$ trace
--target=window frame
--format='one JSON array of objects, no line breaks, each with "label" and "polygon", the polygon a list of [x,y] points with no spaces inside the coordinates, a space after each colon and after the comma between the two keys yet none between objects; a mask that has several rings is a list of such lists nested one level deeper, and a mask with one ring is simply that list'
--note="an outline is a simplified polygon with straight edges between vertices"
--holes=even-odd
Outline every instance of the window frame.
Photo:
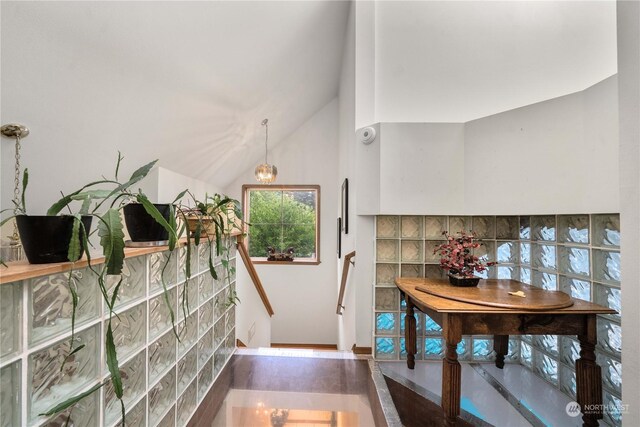
[{"label": "window frame", "polygon": [[[321,252],[320,243],[321,211],[321,189],[320,185],[276,185],[244,184],[242,187],[242,199],[243,217],[248,223],[252,223],[249,217],[249,194],[251,190],[295,191],[307,190],[316,192],[316,211],[315,244],[315,258],[294,259],[293,261],[267,261],[267,257],[251,257],[253,264],[268,265],[318,265],[321,263],[320,256]],[[250,235],[249,230],[247,226],[244,242],[248,254]]]}]

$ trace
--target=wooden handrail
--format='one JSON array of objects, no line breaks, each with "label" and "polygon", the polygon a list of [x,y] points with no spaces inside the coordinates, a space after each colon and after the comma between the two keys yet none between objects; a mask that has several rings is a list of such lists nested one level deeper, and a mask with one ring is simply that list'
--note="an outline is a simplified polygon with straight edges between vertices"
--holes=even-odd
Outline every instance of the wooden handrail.
[{"label": "wooden handrail", "polygon": [[267,295],[256,271],[253,263],[250,257],[245,244],[244,243],[244,235],[237,235],[237,248],[252,281],[262,301],[269,316],[273,316],[274,312]]},{"label": "wooden handrail", "polygon": [[336,314],[342,315],[342,311],[345,307],[341,304],[343,304],[344,295],[348,276],[349,266],[351,264],[356,265],[351,259],[356,255],[356,251],[352,251],[344,256],[344,263],[343,265],[341,282],[339,294],[337,305]]}]

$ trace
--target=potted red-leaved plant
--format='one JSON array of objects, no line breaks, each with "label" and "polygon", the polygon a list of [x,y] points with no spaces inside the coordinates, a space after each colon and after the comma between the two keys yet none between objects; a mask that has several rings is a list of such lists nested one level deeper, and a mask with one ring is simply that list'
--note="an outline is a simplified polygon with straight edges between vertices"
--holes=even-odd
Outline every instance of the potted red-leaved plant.
[{"label": "potted red-leaved plant", "polygon": [[460,231],[457,236],[453,236],[445,232],[441,233],[445,236],[447,242],[436,247],[433,253],[441,255],[440,264],[441,268],[448,271],[449,280],[452,285],[457,286],[469,287],[478,285],[480,278],[473,273],[477,272],[480,273],[484,271],[490,266],[497,264],[496,262],[485,262],[473,254],[473,249],[480,247],[482,244],[476,237],[475,233],[469,234]]}]

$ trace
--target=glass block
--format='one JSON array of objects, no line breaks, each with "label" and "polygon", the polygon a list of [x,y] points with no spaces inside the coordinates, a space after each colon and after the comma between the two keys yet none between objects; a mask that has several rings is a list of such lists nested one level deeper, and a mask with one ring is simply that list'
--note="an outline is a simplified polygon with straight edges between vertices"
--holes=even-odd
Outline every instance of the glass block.
[{"label": "glass block", "polygon": [[531,240],[531,232],[530,217],[526,216],[521,216],[520,218],[519,235],[520,239],[523,240]]},{"label": "glass block", "polygon": [[175,406],[173,406],[165,415],[160,422],[156,427],[175,427]]},{"label": "glass block", "polygon": [[228,311],[227,313],[226,320],[225,325],[226,323],[226,332],[229,333],[235,326],[235,307],[231,307]]},{"label": "glass block", "polygon": [[598,352],[597,355],[597,363],[601,366],[602,374],[603,384],[616,394],[621,394],[622,390],[622,363],[618,360],[608,355]]},{"label": "glass block", "polygon": [[185,311],[187,314],[193,313],[198,307],[198,299],[199,289],[197,279],[193,279],[178,286],[178,301],[177,318],[182,320],[185,316]]},{"label": "glass block", "polygon": [[214,311],[214,300],[210,300],[199,308],[199,334],[202,334],[213,325]]},{"label": "glass block", "polygon": [[[423,315],[417,311],[414,315],[414,316],[416,320],[416,327],[417,335],[421,335],[423,334],[422,329],[422,323]],[[404,336],[405,330],[405,321],[406,313],[400,313],[400,334]]]},{"label": "glass block", "polygon": [[113,316],[112,321],[112,329],[115,346],[116,346],[119,360],[125,359],[139,350],[146,345],[146,304],[142,303],[123,312]]},{"label": "glass block", "polygon": [[[213,296],[214,292],[214,281],[212,276],[207,271],[197,277],[198,290],[199,294],[199,305]],[[219,288],[222,289],[223,285],[223,280],[219,280],[215,282],[220,284]]]},{"label": "glass block", "polygon": [[214,347],[217,348],[223,341],[226,335],[225,319],[223,318],[222,318],[215,323],[214,330]]},{"label": "glass block", "polygon": [[199,341],[197,346],[198,352],[198,366],[201,368],[208,359],[210,358],[214,351],[213,342],[213,329],[211,329],[201,337]]},{"label": "glass block", "polygon": [[225,347],[226,353],[226,357],[229,358],[235,349],[236,340],[235,335],[235,329],[232,333],[227,336],[224,347]]},{"label": "glass block", "polygon": [[424,277],[423,270],[423,265],[411,264],[401,264],[401,277],[412,278],[419,278]]},{"label": "glass block", "polygon": [[519,280],[523,283],[527,284],[531,284],[531,269],[522,267],[520,269],[520,278]]},{"label": "glass block", "polygon": [[559,373],[559,382],[560,390],[567,394],[575,399],[576,397],[577,384],[575,371],[574,370],[560,364]]},{"label": "glass block", "polygon": [[218,320],[224,313],[226,309],[225,303],[227,300],[227,291],[226,289],[219,293],[218,293],[214,299],[214,320]]},{"label": "glass block", "polygon": [[209,259],[215,257],[215,247],[211,248],[210,244],[207,240],[202,240],[198,246],[198,271],[201,272],[209,270]]},{"label": "glass block", "polygon": [[177,283],[177,257],[172,251],[161,252],[153,253],[149,255],[149,277],[150,291],[153,292],[159,289],[163,289],[163,284],[162,280],[164,277],[165,286],[168,287]]},{"label": "glass block", "polygon": [[[178,256],[178,282],[184,281],[186,278],[187,247],[188,246],[184,246],[179,249]],[[197,248],[192,243],[191,247],[190,260],[190,270],[191,278],[198,274],[198,255]]]},{"label": "glass block", "polygon": [[437,253],[437,248],[442,244],[447,242],[443,240],[438,240],[436,241],[425,241],[425,250],[424,259],[425,263],[439,264],[441,258],[441,254]]},{"label": "glass block", "polygon": [[214,354],[214,375],[217,375],[223,367],[226,359],[226,354],[223,348],[219,351],[215,353],[217,354]]},{"label": "glass block", "polygon": [[588,244],[589,242],[589,215],[560,215],[558,218],[558,242]]},{"label": "glass block", "polygon": [[72,271],[70,280],[69,273],[61,273],[28,280],[29,302],[29,343],[36,344],[70,330],[72,313],[72,296],[69,286],[74,286],[78,296],[78,303],[76,311],[76,328],[98,317],[100,308],[97,282],[97,278],[88,268]]},{"label": "glass block", "polygon": [[518,361],[520,356],[520,340],[517,338],[510,338],[509,341],[508,347],[508,351],[506,356],[506,360],[511,361]]},{"label": "glass block", "polygon": [[521,347],[520,360],[523,365],[530,367],[532,367],[533,363],[532,348],[529,344],[523,341],[521,343]]},{"label": "glass block", "polygon": [[607,246],[620,247],[620,219],[619,214],[600,214],[592,216],[593,224],[594,242],[592,243],[596,246]]},{"label": "glass block", "polygon": [[491,360],[495,357],[495,353],[493,350],[493,339],[482,339],[473,337],[473,351],[472,356],[474,360]]},{"label": "glass block", "polygon": [[447,230],[447,217],[443,216],[426,216],[424,219],[424,229],[425,239],[442,239],[443,236],[443,232]]},{"label": "glass block", "polygon": [[148,416],[150,425],[156,425],[167,410],[174,403],[176,395],[176,377],[175,368],[169,371],[163,378],[148,391]]},{"label": "glass block", "polygon": [[558,288],[557,279],[557,275],[552,273],[542,272],[534,270],[532,276],[532,285],[548,290],[557,290]]},{"label": "glass block", "polygon": [[425,332],[428,334],[432,334],[441,333],[442,329],[432,318],[427,315],[425,315]]},{"label": "glass block", "polygon": [[468,337],[463,337],[461,341],[457,344],[456,351],[460,360],[471,360],[473,356],[471,350],[472,350],[471,339]]},{"label": "glass block", "polygon": [[556,260],[556,246],[554,245],[532,244],[532,266],[535,268],[541,268],[555,270],[557,265]]},{"label": "glass block", "polygon": [[99,393],[97,391],[83,399],[72,407],[62,412],[48,420],[45,425],[48,427],[65,426],[95,426],[99,425]]},{"label": "glass block", "polygon": [[445,279],[446,277],[446,272],[438,265],[426,265],[424,266],[425,272],[425,278],[434,279]]},{"label": "glass block", "polygon": [[425,359],[441,359],[444,354],[444,349],[443,340],[440,338],[425,337],[425,341],[424,356]]},{"label": "glass block", "polygon": [[560,358],[561,361],[570,366],[574,366],[576,361],[580,356],[580,346],[578,342],[574,339],[566,336],[559,337],[561,347]]},{"label": "glass block", "polygon": [[526,243],[522,242],[524,243],[520,243],[520,260],[521,264],[530,265],[531,263],[531,245],[530,243]]},{"label": "glass block", "polygon": [[598,342],[598,346],[603,350],[619,357],[622,350],[621,335],[621,326],[617,323],[601,317],[598,317],[597,322],[597,326],[598,330],[597,334]]},{"label": "glass block", "polygon": [[[420,360],[424,357],[422,355],[423,343],[423,339],[418,337],[416,341],[416,347],[417,353],[415,354],[415,358],[416,360]],[[400,353],[399,355],[401,360],[406,360],[407,356],[406,345],[405,347],[406,340],[402,336],[399,340],[400,344]]]},{"label": "glass block", "polygon": [[[122,380],[123,390],[123,400],[126,407],[146,392],[146,356],[144,350],[126,363],[120,366],[120,372]],[[105,425],[110,425],[121,419],[121,408],[119,400],[116,398],[114,388],[109,380],[105,386],[104,399],[104,419]]]},{"label": "glass block", "polygon": [[449,219],[449,234],[456,234],[462,232],[469,233],[472,229],[472,218],[469,216],[450,216]]},{"label": "glass block", "polygon": [[410,238],[421,239],[423,236],[423,217],[419,216],[402,216],[401,219],[401,238]]},{"label": "glass block", "polygon": [[0,418],[0,426],[4,427],[19,426],[21,415],[21,362],[17,361],[0,369],[0,380],[2,384],[0,388],[0,414],[3,414]]},{"label": "glass block", "polygon": [[399,254],[398,241],[394,240],[377,240],[376,245],[377,262],[399,262]]},{"label": "glass block", "polygon": [[84,344],[84,348],[67,359],[61,372],[60,368],[71,349],[69,339],[65,339],[35,353],[29,355],[28,382],[29,412],[31,421],[41,413],[78,392],[98,380],[100,375],[100,329],[97,325],[75,334],[74,348]]},{"label": "glass block", "polygon": [[397,338],[377,337],[375,339],[375,359],[398,359],[398,342]]},{"label": "glass block", "polygon": [[183,394],[179,398],[177,402],[177,407],[178,425],[180,426],[187,425],[189,419],[196,408],[198,399],[197,398],[197,386],[196,381],[192,381]]},{"label": "glass block", "polygon": [[559,352],[558,341],[558,337],[554,335],[535,335],[533,338],[533,344],[544,350],[548,353],[554,356],[558,356]]},{"label": "glass block", "polygon": [[141,427],[146,425],[146,398],[144,398],[136,404],[133,408],[129,409],[126,415],[127,424],[131,426],[141,426]]},{"label": "glass block", "polygon": [[620,253],[615,251],[608,251],[596,249],[592,249],[593,261],[593,274],[594,280],[606,283],[619,284],[620,282],[620,271],[621,267],[620,260]]},{"label": "glass block", "polygon": [[496,248],[497,258],[497,262],[502,263],[513,264],[518,263],[519,257],[518,252],[518,248],[519,244],[516,242],[508,242],[500,241],[496,242],[497,250]]},{"label": "glass block", "polygon": [[[209,290],[210,283],[213,283],[213,292],[214,294],[218,292],[225,287],[228,283],[226,278],[227,272],[225,268],[221,265],[217,265],[215,268],[217,279],[213,279],[210,273],[205,273],[205,276],[203,276],[203,280],[208,283],[204,284],[206,287],[206,291],[207,299],[210,295]],[[200,301],[201,303],[206,299],[201,297]]]},{"label": "glass block", "polygon": [[541,352],[534,350],[535,354],[534,359],[535,363],[534,365],[534,369],[537,373],[548,381],[554,384],[558,384],[558,362],[552,358]]},{"label": "glass block", "polygon": [[492,262],[496,261],[496,242],[492,241],[482,241],[479,247],[473,249],[473,254],[485,262]]},{"label": "glass block", "polygon": [[122,278],[115,306],[117,308],[127,303],[144,297],[146,293],[146,256],[137,256],[139,257],[125,258],[121,276],[113,275],[107,276],[106,283],[108,295],[112,295],[114,288]]},{"label": "glass block", "polygon": [[395,285],[395,279],[399,276],[398,269],[398,265],[388,264],[376,264],[376,285]]},{"label": "glass block", "polygon": [[519,280],[520,274],[518,266],[502,266],[498,265],[496,268],[497,274],[497,278],[500,279]]},{"label": "glass block", "polygon": [[197,348],[193,347],[184,357],[177,362],[177,380],[178,394],[181,394],[185,389],[192,381],[196,377],[197,371]]},{"label": "glass block", "polygon": [[16,282],[0,286],[0,359],[15,353],[20,352],[21,348],[22,314],[22,282]]},{"label": "glass block", "polygon": [[496,239],[515,240],[519,240],[519,218],[516,216],[497,216],[496,219]]},{"label": "glass block", "polygon": [[174,317],[176,312],[176,288],[167,291],[167,296],[163,293],[149,300],[149,339],[152,340],[172,326],[171,311],[165,299],[166,297],[168,299],[168,303],[173,311]]},{"label": "glass block", "polygon": [[496,221],[495,217],[491,216],[474,216],[472,220],[472,229],[473,231],[479,239],[494,239],[496,234]]},{"label": "glass block", "polygon": [[618,426],[622,425],[622,414],[628,411],[620,398],[616,395],[612,394],[605,390],[603,390],[603,404],[605,409],[604,412],[604,421],[609,425],[614,426]]},{"label": "glass block", "polygon": [[586,277],[588,278],[590,274],[590,267],[589,250],[585,248],[562,246],[558,246],[558,259],[559,269],[561,273]]},{"label": "glass block", "polygon": [[549,215],[545,216],[531,216],[531,230],[532,240],[545,241],[556,241],[556,220],[555,216]]},{"label": "glass block", "polygon": [[581,299],[587,301],[591,301],[591,282],[586,281],[568,277],[564,276],[560,276],[560,290],[570,295],[574,298]]},{"label": "glass block", "polygon": [[210,358],[204,365],[200,370],[198,374],[198,399],[200,400],[204,398],[209,388],[213,381],[213,358]]},{"label": "glass block", "polygon": [[197,314],[193,313],[184,321],[180,323],[177,327],[177,331],[180,338],[177,345],[178,349],[178,356],[182,355],[192,346],[196,343],[198,337],[197,330]]},{"label": "glass block", "polygon": [[417,262],[422,263],[423,255],[423,241],[409,240],[402,240],[401,243],[401,262]]},{"label": "glass block", "polygon": [[620,289],[603,285],[598,283],[594,283],[594,302],[601,305],[606,306],[612,309],[617,311],[617,314],[611,315],[607,315],[615,318],[620,319],[621,315],[621,293]]},{"label": "glass block", "polygon": [[152,383],[156,381],[169,367],[173,365],[176,359],[176,338],[173,330],[170,330],[155,341],[149,345],[148,351],[149,365],[149,382]]},{"label": "glass block", "polygon": [[376,334],[386,335],[390,335],[397,334],[397,321],[396,323],[397,313],[376,313]]},{"label": "glass block", "polygon": [[399,238],[399,217],[395,216],[376,216],[376,236],[379,238]]}]

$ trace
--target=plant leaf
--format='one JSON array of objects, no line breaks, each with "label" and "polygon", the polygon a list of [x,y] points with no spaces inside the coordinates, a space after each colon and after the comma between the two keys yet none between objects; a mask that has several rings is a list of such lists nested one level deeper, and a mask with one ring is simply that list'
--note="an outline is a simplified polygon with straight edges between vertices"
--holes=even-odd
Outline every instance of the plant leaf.
[{"label": "plant leaf", "polygon": [[70,262],[75,262],[79,259],[81,255],[80,246],[80,238],[79,236],[81,220],[76,216],[73,221],[72,228],[72,233],[69,245],[68,253],[67,257]]},{"label": "plant leaf", "polygon": [[105,342],[106,360],[111,376],[111,380],[113,385],[115,394],[117,398],[122,399],[123,393],[122,381],[119,368],[114,340],[111,325],[111,321],[109,320],[107,329]]},{"label": "plant leaf", "polygon": [[114,183],[114,181],[108,180],[101,180],[92,182],[86,185],[72,193],[65,195],[51,206],[47,211],[47,215],[52,216],[56,215],[63,209],[73,200],[72,197],[80,193],[85,189],[99,184],[108,183]]},{"label": "plant leaf", "polygon": [[157,163],[158,159],[156,159],[141,167],[134,171],[129,180],[125,185],[128,187],[141,180],[146,176],[156,163]]},{"label": "plant leaf", "polygon": [[97,189],[95,190],[83,191],[76,194],[73,194],[70,196],[71,200],[83,200],[87,198],[94,199],[102,199],[106,198],[110,196],[112,192],[111,190]]},{"label": "plant leaf", "polygon": [[21,205],[22,210],[26,215],[26,210],[25,195],[28,184],[29,179],[28,168],[25,168],[23,172],[22,184]]},{"label": "plant leaf", "polygon": [[98,224],[98,234],[100,238],[100,243],[103,248],[103,253],[105,257],[105,263],[107,266],[107,274],[112,274],[116,275],[121,273],[124,260],[124,237],[123,226],[118,209],[110,208],[102,215],[101,220]]},{"label": "plant leaf", "polygon": [[115,170],[115,179],[117,182],[118,178],[119,168],[122,160],[123,160],[124,157],[122,155],[120,151],[118,151],[118,158]]},{"label": "plant leaf", "polygon": [[102,387],[106,383],[99,383],[94,386],[88,390],[82,393],[72,397],[65,401],[59,404],[45,412],[38,415],[44,416],[48,416],[59,413],[63,411],[88,396]]}]

